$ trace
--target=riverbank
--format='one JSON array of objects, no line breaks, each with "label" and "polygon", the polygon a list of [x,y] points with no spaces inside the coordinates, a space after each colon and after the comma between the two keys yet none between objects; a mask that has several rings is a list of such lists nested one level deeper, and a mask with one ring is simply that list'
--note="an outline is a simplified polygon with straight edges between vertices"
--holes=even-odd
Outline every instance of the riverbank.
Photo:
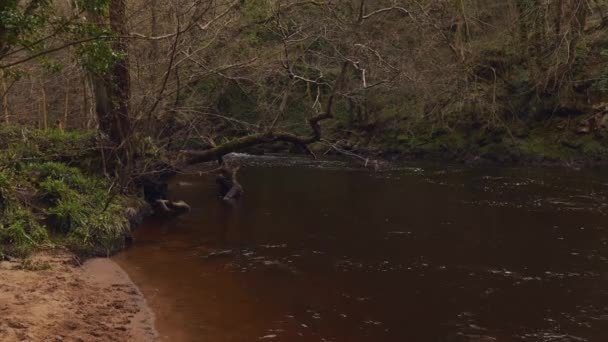
[{"label": "riverbank", "polygon": [[16,126],[0,127],[0,259],[4,256],[18,257],[51,246],[62,246],[81,256],[108,256],[124,248],[133,227],[137,226],[149,208],[136,189],[119,189],[114,180],[109,178],[104,171],[104,158],[94,132],[83,132],[55,130],[39,130]]},{"label": "riverbank", "polygon": [[34,254],[30,258],[0,262],[0,341],[153,341],[158,338],[154,325],[154,316],[141,293],[128,276],[118,265],[109,259],[90,259],[81,265],[71,253],[57,249]]},{"label": "riverbank", "polygon": [[560,117],[537,122],[506,124],[492,127],[480,126],[478,122],[456,122],[449,128],[422,124],[409,127],[404,123],[380,124],[373,129],[363,130],[350,129],[344,126],[328,127],[327,139],[309,145],[307,150],[282,142],[252,147],[244,151],[253,155],[276,154],[309,154],[309,151],[319,158],[327,156],[345,156],[364,161],[376,160],[400,162],[428,161],[473,164],[490,164],[506,166],[519,166],[582,167],[608,164],[608,104],[592,115],[586,115],[576,119]]},{"label": "riverbank", "polygon": [[396,122],[381,124],[365,130],[349,130],[339,126],[335,129],[334,138],[335,144],[319,143],[311,147],[316,154],[350,152],[365,156],[374,156],[391,160],[424,160],[451,161],[469,163],[493,163],[507,165],[590,165],[605,164],[608,160],[608,104],[603,103],[587,113],[576,116],[556,116],[542,120],[531,118],[521,121],[505,122],[491,126],[485,125],[476,120],[459,120],[442,125],[432,125],[424,122],[416,124],[405,122]]}]

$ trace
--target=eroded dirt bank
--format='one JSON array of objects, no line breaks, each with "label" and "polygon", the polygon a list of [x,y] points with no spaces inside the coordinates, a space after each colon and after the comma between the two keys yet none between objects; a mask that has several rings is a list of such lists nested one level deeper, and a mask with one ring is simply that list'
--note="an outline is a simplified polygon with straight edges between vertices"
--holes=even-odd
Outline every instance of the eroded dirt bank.
[{"label": "eroded dirt bank", "polygon": [[72,255],[66,252],[47,252],[33,256],[29,262],[15,261],[0,262],[0,341],[156,341],[157,335],[154,326],[154,318],[140,292],[121,268],[110,259],[92,259],[79,266]]}]

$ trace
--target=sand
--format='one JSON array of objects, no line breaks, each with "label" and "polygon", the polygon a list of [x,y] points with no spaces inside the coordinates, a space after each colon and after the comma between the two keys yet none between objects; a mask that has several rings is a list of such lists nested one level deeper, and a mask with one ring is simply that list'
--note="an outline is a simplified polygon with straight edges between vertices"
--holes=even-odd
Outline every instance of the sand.
[{"label": "sand", "polygon": [[158,341],[158,335],[154,327],[154,317],[139,289],[133,284],[126,273],[110,259],[92,259],[80,265],[70,253],[65,251],[42,252],[31,257],[27,263],[19,260],[0,262],[0,341],[6,342],[17,341]]}]

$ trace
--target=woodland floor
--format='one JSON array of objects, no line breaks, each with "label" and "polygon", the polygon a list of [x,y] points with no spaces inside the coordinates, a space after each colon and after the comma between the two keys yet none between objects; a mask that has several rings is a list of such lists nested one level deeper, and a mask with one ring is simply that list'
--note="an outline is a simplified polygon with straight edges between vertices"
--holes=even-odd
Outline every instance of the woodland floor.
[{"label": "woodland floor", "polygon": [[0,341],[153,341],[157,339],[157,334],[154,328],[154,318],[141,293],[121,268],[109,259],[92,259],[79,266],[75,258],[67,252],[41,252],[24,261],[0,261]]}]

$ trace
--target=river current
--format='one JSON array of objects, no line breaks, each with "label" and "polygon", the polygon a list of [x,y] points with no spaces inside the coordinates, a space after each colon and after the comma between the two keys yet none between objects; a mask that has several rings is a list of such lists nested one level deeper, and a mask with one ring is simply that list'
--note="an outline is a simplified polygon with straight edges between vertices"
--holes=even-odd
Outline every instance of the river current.
[{"label": "river current", "polygon": [[135,233],[133,245],[115,258],[144,293],[156,315],[157,327],[164,341],[326,341],[344,342],[407,341],[420,342],[501,341],[608,342],[608,174],[599,170],[515,167],[469,167],[461,165],[429,164],[386,165],[374,168],[355,166],[341,161],[314,161],[289,157],[241,157],[240,179],[246,194],[237,204],[228,205],[219,198],[213,176],[205,174],[180,175],[171,182],[171,198],[188,202],[193,208],[189,214],[173,219],[150,217]]}]

